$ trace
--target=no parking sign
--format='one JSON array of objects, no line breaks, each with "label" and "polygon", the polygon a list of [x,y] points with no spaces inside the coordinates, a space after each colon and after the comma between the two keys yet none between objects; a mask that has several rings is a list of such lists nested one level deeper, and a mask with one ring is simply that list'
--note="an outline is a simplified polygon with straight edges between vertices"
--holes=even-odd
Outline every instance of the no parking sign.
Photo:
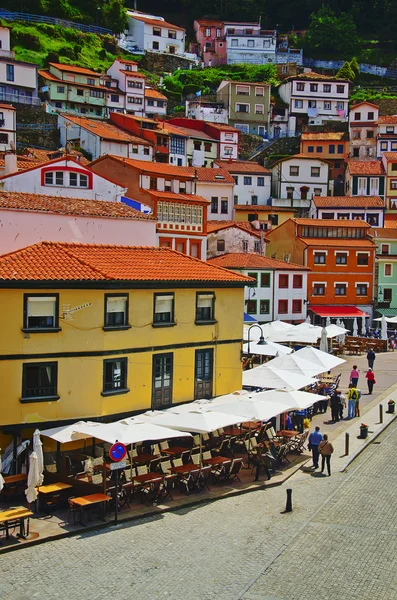
[{"label": "no parking sign", "polygon": [[126,455],[127,451],[127,450],[126,446],[122,443],[118,442],[114,443],[109,450],[109,455],[111,459],[115,462],[118,462],[124,459]]}]

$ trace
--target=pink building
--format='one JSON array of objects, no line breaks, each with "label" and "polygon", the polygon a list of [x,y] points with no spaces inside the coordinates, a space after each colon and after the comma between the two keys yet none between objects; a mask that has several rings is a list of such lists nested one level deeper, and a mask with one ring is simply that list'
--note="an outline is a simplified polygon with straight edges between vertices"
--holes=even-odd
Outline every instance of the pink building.
[{"label": "pink building", "polygon": [[219,21],[204,19],[194,20],[194,28],[198,45],[198,52],[202,59],[205,66],[215,66],[225,64],[227,64],[227,54],[226,41],[223,22]]}]

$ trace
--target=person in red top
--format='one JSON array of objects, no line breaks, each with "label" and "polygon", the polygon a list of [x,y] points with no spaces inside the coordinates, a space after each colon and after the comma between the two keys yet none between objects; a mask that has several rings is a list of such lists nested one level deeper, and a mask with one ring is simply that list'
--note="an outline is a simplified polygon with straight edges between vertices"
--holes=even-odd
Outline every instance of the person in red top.
[{"label": "person in red top", "polygon": [[375,376],[373,370],[370,368],[369,368],[366,374],[368,389],[368,393],[371,394],[372,394],[374,384],[376,384]]}]

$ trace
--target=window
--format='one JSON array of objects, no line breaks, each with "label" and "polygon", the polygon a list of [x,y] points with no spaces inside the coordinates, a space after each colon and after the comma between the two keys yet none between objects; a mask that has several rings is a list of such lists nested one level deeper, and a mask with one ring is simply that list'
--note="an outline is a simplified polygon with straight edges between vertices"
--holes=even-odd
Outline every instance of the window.
[{"label": "window", "polygon": [[213,214],[217,214],[218,212],[218,197],[211,197],[211,213]]},{"label": "window", "polygon": [[343,253],[337,252],[335,256],[335,258],[336,264],[341,265],[347,265],[347,253]]},{"label": "window", "polygon": [[62,186],[64,181],[63,176],[64,175],[62,171],[51,171],[45,173],[45,185],[51,185]]},{"label": "window", "polygon": [[298,91],[304,91],[305,87],[305,84],[301,82],[298,82],[296,85],[297,92]]},{"label": "window", "polygon": [[194,146],[194,150],[201,150],[201,142],[199,141],[195,141],[193,142]]},{"label": "window", "polygon": [[325,264],[326,262],[326,254],[323,252],[315,252],[314,257],[314,264]]},{"label": "window", "polygon": [[231,41],[231,46],[235,46],[234,47],[238,46],[238,39],[233,38]]},{"label": "window", "polygon": [[153,35],[156,36],[161,36],[161,28],[157,27],[153,27]]},{"label": "window", "polygon": [[264,97],[264,88],[262,87],[255,87],[255,96],[262,97]]},{"label": "window", "polygon": [[247,300],[246,306],[247,314],[257,314],[257,301],[255,300],[249,299],[251,300]]},{"label": "window", "polygon": [[65,89],[64,86],[57,86],[57,93],[64,93]]},{"label": "window", "polygon": [[391,302],[392,300],[392,289],[390,288],[385,288],[383,292],[383,297],[385,302]]},{"label": "window", "polygon": [[358,253],[357,256],[357,264],[360,266],[368,266],[369,262],[369,258],[368,254],[362,253]]},{"label": "window", "polygon": [[254,40],[248,40],[247,43],[247,47],[253,48],[255,45],[255,44]]},{"label": "window", "polygon": [[314,194],[314,196],[321,196],[322,189],[320,188],[314,188],[313,192]]},{"label": "window", "polygon": [[237,95],[245,95],[249,96],[250,94],[250,88],[249,86],[237,85],[236,87],[236,91]]},{"label": "window", "polygon": [[289,275],[287,274],[280,274],[279,277],[279,288],[286,289],[284,288],[288,288],[289,284]]},{"label": "window", "polygon": [[14,65],[10,64],[7,64],[6,67],[6,77],[7,81],[14,81]]},{"label": "window", "polygon": [[222,198],[221,201],[221,214],[228,214],[228,200]]},{"label": "window", "polygon": [[269,314],[270,312],[270,301],[268,300],[260,300],[260,314]]},{"label": "window", "polygon": [[302,289],[303,285],[303,276],[300,274],[294,274],[293,277],[293,288],[296,289]]},{"label": "window", "polygon": [[95,79],[89,78],[87,78],[87,84],[90,85],[95,85]]},{"label": "window", "polygon": [[292,187],[287,187],[286,189],[287,195],[287,199],[293,199],[294,188]]},{"label": "window", "polygon": [[317,101],[313,100],[309,100],[308,103],[308,108],[316,108],[317,106]]},{"label": "window", "polygon": [[159,409],[172,405],[173,371],[173,353],[157,354],[153,356],[152,371],[153,376],[152,389],[152,409]]},{"label": "window", "polygon": [[249,286],[252,287],[257,287],[258,281],[258,274],[255,272],[248,272],[248,277],[249,277],[255,280],[255,283],[250,283]]},{"label": "window", "polygon": [[381,247],[381,251],[382,255],[386,255],[389,254],[389,248],[390,248],[389,244],[382,244]]},{"label": "window", "polygon": [[119,358],[117,359],[107,359],[103,361],[103,390],[102,395],[108,395],[120,393],[125,393],[129,391],[127,387],[127,366],[128,358]]},{"label": "window", "polygon": [[220,38],[222,34],[221,33],[221,29],[217,28],[216,31],[216,37],[219,38]]},{"label": "window", "polygon": [[143,88],[143,86],[142,82],[133,81],[129,80],[127,85],[129,89],[130,88],[141,89]]},{"label": "window", "polygon": [[250,112],[250,108],[249,104],[241,104],[237,103],[236,106],[236,112],[244,113],[248,113]]},{"label": "window", "polygon": [[205,322],[215,322],[215,294],[212,292],[204,292],[202,293],[197,293],[196,298],[196,323]]},{"label": "window", "polygon": [[84,95],[84,91],[83,89],[79,89],[79,87],[76,91],[76,92],[78,96],[82,96]]},{"label": "window", "polygon": [[374,137],[374,131],[372,130],[367,130],[366,133],[367,139],[373,139]]},{"label": "window", "polygon": [[324,110],[331,110],[332,106],[331,107],[331,102],[329,101],[324,101]]},{"label": "window", "polygon": [[334,144],[330,144],[329,147],[329,153],[331,154],[335,154],[335,146]]},{"label": "window", "polygon": [[258,196],[256,195],[252,195],[251,198],[251,205],[258,205]]},{"label": "window", "polygon": [[324,219],[328,219],[333,220],[335,218],[334,214],[336,213],[330,213],[322,212],[321,218]]},{"label": "window", "polygon": [[387,134],[391,134],[394,133],[394,126],[386,126],[386,132]]},{"label": "window", "polygon": [[176,31],[172,30],[168,30],[168,38],[170,39],[174,39],[175,41],[176,37]]},{"label": "window", "polygon": [[314,146],[308,146],[308,153],[313,153],[314,151]]},{"label": "window", "polygon": [[396,151],[397,149],[397,142],[391,142],[391,151]]},{"label": "window", "polygon": [[254,241],[254,251],[255,253],[259,253],[261,249],[261,245],[259,241]]},{"label": "window", "polygon": [[212,144],[208,142],[204,142],[204,151],[207,152],[211,152],[212,148]]},{"label": "window", "polygon": [[295,314],[300,314],[302,311],[302,300],[300,299],[293,299],[292,302],[292,313]]},{"label": "window", "polygon": [[248,252],[248,242],[247,240],[243,240],[242,243],[242,251],[244,252]]},{"label": "window", "polygon": [[317,146],[316,148],[316,152],[318,153],[322,153],[323,149],[323,147],[321,146]]},{"label": "window", "polygon": [[313,296],[324,296],[325,294],[325,285],[321,283],[314,283],[313,286]]},{"label": "window", "polygon": [[337,85],[336,88],[336,92],[339,94],[343,94],[345,91],[345,86],[343,85]]},{"label": "window", "polygon": [[368,292],[368,288],[367,284],[356,284],[356,295],[359,296],[367,296]]},{"label": "window", "polygon": [[57,380],[58,364],[55,362],[45,362],[43,363],[27,363],[23,364],[22,381],[22,393],[21,402],[29,402],[55,400],[59,399],[57,392]]},{"label": "window", "polygon": [[260,281],[261,287],[269,288],[270,286],[270,273],[261,273],[261,276]]},{"label": "window", "polygon": [[104,328],[128,328],[128,295],[113,295],[105,294],[105,311]]},{"label": "window", "polygon": [[118,103],[119,101],[119,95],[111,94],[111,102]]},{"label": "window", "polygon": [[155,293],[154,296],[154,308],[153,325],[174,325],[174,294],[160,293],[159,294]]},{"label": "window", "polygon": [[338,154],[343,154],[344,150],[344,148],[343,144],[338,144],[337,149]]},{"label": "window", "polygon": [[255,104],[255,114],[264,114],[264,105],[262,104]]},{"label": "window", "polygon": [[294,107],[297,108],[302,109],[303,107],[303,100],[301,100],[295,99],[294,102]]},{"label": "window", "polygon": [[336,105],[336,109],[337,111],[342,110],[340,111],[344,110],[345,106],[343,102],[337,102]]},{"label": "window", "polygon": [[265,182],[265,178],[263,177],[258,177],[257,179],[257,183],[258,187],[264,187]]},{"label": "window", "polygon": [[311,167],[311,177],[319,177],[320,175],[320,167]]},{"label": "window", "polygon": [[359,130],[354,130],[353,133],[353,139],[360,139],[361,137],[361,131]]},{"label": "window", "polygon": [[217,251],[220,252],[224,252],[225,250],[225,240],[223,239],[218,239],[217,242]]},{"label": "window", "polygon": [[326,93],[331,93],[331,85],[329,84],[323,84],[323,92]]},{"label": "window", "polygon": [[244,185],[252,185],[252,177],[248,176],[244,176]]},{"label": "window", "polygon": [[336,283],[335,286],[335,295],[344,296],[346,296],[346,291],[347,287],[345,283]]},{"label": "window", "polygon": [[[380,150],[383,151],[387,151],[388,147],[388,143],[386,142],[381,142],[380,145]],[[392,166],[393,168],[393,165]]]},{"label": "window", "polygon": [[299,176],[299,166],[290,166],[289,169],[289,174],[294,177]]},{"label": "window", "polygon": [[314,83],[310,83],[310,91],[313,92],[317,92],[318,90],[318,84]]},{"label": "window", "polygon": [[69,177],[69,182],[70,186],[74,187],[78,187],[87,188],[88,186],[88,176],[84,174],[74,173],[75,172],[70,172]]},{"label": "window", "polygon": [[[127,97],[128,103],[137,104],[143,105],[143,98],[139,97],[135,97],[129,96]],[[159,145],[161,145],[160,143]]]},{"label": "window", "polygon": [[288,312],[288,300],[279,300],[278,303],[278,313],[281,314],[287,314]]},{"label": "window", "polygon": [[368,112],[368,120],[374,120],[374,112]]},{"label": "window", "polygon": [[196,350],[195,355],[195,384],[194,399],[212,398],[213,378],[213,349],[207,349],[203,350]]},{"label": "window", "polygon": [[391,263],[388,263],[384,264],[384,276],[392,276],[392,265]]},{"label": "window", "polygon": [[24,329],[40,331],[44,330],[57,331],[61,331],[58,327],[58,310],[59,298],[58,294],[49,296],[43,295],[30,295],[24,294]]},{"label": "window", "polygon": [[159,50],[159,43],[160,42],[154,41],[152,43],[152,49],[155,50]]}]

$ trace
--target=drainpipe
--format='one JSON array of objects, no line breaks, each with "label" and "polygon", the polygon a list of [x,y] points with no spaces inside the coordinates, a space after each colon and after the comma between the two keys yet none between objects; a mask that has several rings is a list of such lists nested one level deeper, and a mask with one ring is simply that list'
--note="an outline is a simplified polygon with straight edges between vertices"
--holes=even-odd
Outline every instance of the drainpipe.
[{"label": "drainpipe", "polygon": [[274,321],[275,309],[275,277],[276,271],[274,268],[273,273],[273,286],[272,297],[273,295],[272,302],[272,321]]}]

